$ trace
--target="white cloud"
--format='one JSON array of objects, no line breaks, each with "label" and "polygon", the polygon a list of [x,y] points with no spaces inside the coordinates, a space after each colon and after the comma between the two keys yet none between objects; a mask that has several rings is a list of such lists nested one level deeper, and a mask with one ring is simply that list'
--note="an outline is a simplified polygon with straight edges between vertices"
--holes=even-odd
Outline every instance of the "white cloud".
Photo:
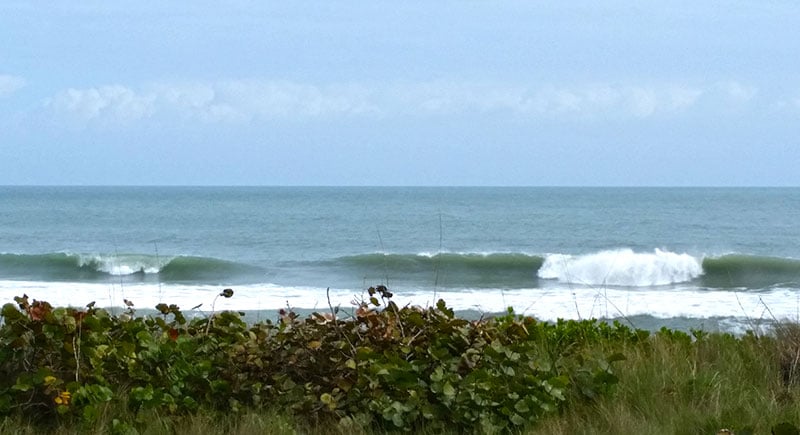
[{"label": "white cloud", "polygon": [[455,82],[436,81],[432,82],[394,84],[375,89],[371,94],[380,100],[379,106],[382,112],[446,115],[465,112],[489,112],[507,110],[513,110],[521,104],[526,89],[521,87]]},{"label": "white cloud", "polygon": [[370,112],[376,109],[369,103],[369,91],[363,87],[352,85],[343,85],[323,87],[286,81],[230,81],[215,85],[220,101],[237,108],[252,116],[265,118],[298,116],[309,117],[336,115],[357,115]]},{"label": "white cloud", "polygon": [[637,117],[647,117],[652,115],[659,107],[659,101],[655,91],[656,90],[643,88],[635,88],[627,91],[627,104],[630,111]]},{"label": "white cloud", "polygon": [[571,114],[575,116],[606,116],[646,118],[662,113],[678,113],[692,107],[704,92],[693,87],[672,85],[664,86],[615,86],[604,84],[559,88],[548,88],[530,92],[531,96],[518,108],[520,112],[537,115],[552,116]]},{"label": "white cloud", "polygon": [[124,122],[133,121],[153,115],[155,95],[137,93],[133,90],[123,86],[114,85],[85,89],[67,89],[46,102],[46,106],[59,113],[67,114],[88,121],[96,119],[105,119]]},{"label": "white cloud", "polygon": [[369,101],[368,90],[357,86],[336,86],[326,87],[278,81],[227,81],[210,83],[196,82],[173,84],[153,84],[138,90],[119,85],[104,86],[84,89],[69,89],[59,93],[45,102],[45,106],[57,113],[85,121],[102,120],[106,121],[129,122],[158,115],[171,114],[190,119],[198,119],[205,122],[243,122],[263,118],[313,117],[370,113],[378,110]]},{"label": "white cloud", "polygon": [[26,81],[20,77],[10,75],[6,75],[0,74],[0,97],[3,97],[12,93],[20,89],[26,85]]},{"label": "white cloud", "polygon": [[746,102],[751,100],[758,94],[758,89],[751,86],[745,85],[736,81],[727,81],[723,82],[716,83],[716,89],[720,91],[731,99],[740,102]]},{"label": "white cloud", "polygon": [[503,111],[526,116],[571,117],[615,116],[645,118],[663,113],[678,113],[693,107],[706,91],[694,87],[674,85],[652,86],[614,86],[606,84],[598,84],[563,87],[544,86],[537,88],[533,87],[439,82],[399,86],[387,92],[389,96],[386,106],[390,106],[394,103],[401,103],[399,109],[416,113],[447,114],[470,112],[481,113]]},{"label": "white cloud", "polygon": [[736,82],[711,84],[705,87],[676,84],[648,85],[627,85],[593,84],[559,87],[440,81],[375,85],[341,84],[323,86],[289,81],[261,80],[231,80],[215,82],[195,82],[150,84],[138,90],[118,85],[84,89],[69,89],[58,94],[46,102],[46,106],[54,111],[86,121],[98,120],[128,122],[156,116],[175,116],[209,123],[228,122],[241,123],[273,119],[295,119],[352,116],[362,117],[415,115],[424,116],[444,116],[469,113],[507,113],[515,116],[557,118],[646,118],[683,113],[695,107],[700,99],[723,107],[731,97],[742,102],[756,97],[756,90]]},{"label": "white cloud", "polygon": [[168,104],[193,109],[200,108],[208,105],[214,101],[215,95],[214,89],[210,86],[199,83],[188,83],[183,85],[161,86],[156,86],[153,90],[154,93],[161,96]]},{"label": "white cloud", "polygon": [[692,87],[680,86],[671,86],[666,91],[667,106],[669,110],[677,111],[691,107],[706,93],[706,91]]},{"label": "white cloud", "polygon": [[800,96],[795,97],[781,100],[780,100],[773,105],[774,108],[779,111],[789,112],[795,114],[800,113]]},{"label": "white cloud", "polygon": [[777,112],[790,113],[796,116],[800,111],[800,93],[796,93],[793,95],[788,95],[773,102],[770,107],[773,110]]},{"label": "white cloud", "polygon": [[155,96],[155,101],[161,111],[173,111],[183,118],[199,119],[205,122],[239,122],[249,120],[248,116],[234,107],[220,100],[218,92],[213,85],[198,82],[196,83],[172,84],[168,85],[162,84],[151,86],[149,92]]}]

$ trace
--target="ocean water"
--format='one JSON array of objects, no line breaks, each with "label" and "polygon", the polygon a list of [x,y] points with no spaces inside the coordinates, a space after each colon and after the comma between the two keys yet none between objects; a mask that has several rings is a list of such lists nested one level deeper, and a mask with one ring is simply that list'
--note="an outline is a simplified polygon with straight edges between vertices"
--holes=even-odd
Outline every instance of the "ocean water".
[{"label": "ocean water", "polygon": [[[442,297],[451,307],[476,315],[502,311],[509,307],[540,319],[575,318],[619,319],[639,327],[699,327],[739,332],[780,319],[799,319],[800,300],[800,188],[690,188],[268,187],[0,187],[0,302],[5,303],[22,294],[54,304],[80,306],[95,301],[99,306],[120,307],[127,298],[138,308],[151,308],[161,301],[203,311],[231,309],[265,313],[288,307],[327,310],[330,304],[346,307],[364,297],[367,286],[388,284],[397,303],[429,306]],[[224,288],[234,288],[234,298],[214,298]]]}]

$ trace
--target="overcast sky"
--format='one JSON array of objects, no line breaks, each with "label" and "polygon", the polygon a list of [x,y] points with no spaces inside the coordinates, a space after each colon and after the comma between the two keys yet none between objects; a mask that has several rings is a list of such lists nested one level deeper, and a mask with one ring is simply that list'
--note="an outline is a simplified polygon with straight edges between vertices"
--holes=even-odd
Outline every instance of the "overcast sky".
[{"label": "overcast sky", "polygon": [[174,185],[800,185],[800,9],[794,1],[511,1],[201,1],[97,0],[40,2],[3,0],[0,8],[0,184]]}]

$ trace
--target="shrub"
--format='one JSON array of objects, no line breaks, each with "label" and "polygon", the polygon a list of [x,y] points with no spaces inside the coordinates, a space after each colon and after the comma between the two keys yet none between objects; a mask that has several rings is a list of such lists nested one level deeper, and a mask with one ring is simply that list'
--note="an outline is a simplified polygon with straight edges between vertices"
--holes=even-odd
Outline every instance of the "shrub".
[{"label": "shrub", "polygon": [[[337,421],[341,424],[406,429],[418,427],[493,432],[520,428],[567,407],[570,401],[590,401],[610,393],[618,380],[611,363],[622,358],[615,348],[647,338],[646,332],[590,320],[547,323],[509,312],[504,316],[476,321],[461,320],[441,300],[433,307],[396,306],[386,286],[369,288],[369,300],[356,304],[352,315],[341,319],[337,309],[302,318],[290,311],[281,311],[279,320],[247,324],[239,312],[223,312],[187,320],[176,305],[159,304],[157,316],[136,316],[132,307],[117,317],[91,304],[83,309],[51,307],[48,303],[19,297],[2,308],[3,324],[0,328],[0,415],[40,416],[89,424],[100,416],[102,407],[117,401],[135,411],[155,409],[179,415],[204,411],[238,412],[264,406],[284,409],[316,422]],[[228,288],[219,295],[230,298],[234,293]],[[605,347],[592,346],[601,340]]]}]

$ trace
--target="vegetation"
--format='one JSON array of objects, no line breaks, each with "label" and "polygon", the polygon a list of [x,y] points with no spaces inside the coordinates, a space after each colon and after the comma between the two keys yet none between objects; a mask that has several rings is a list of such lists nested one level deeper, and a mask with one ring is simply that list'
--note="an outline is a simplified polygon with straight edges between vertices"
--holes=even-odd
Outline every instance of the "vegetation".
[{"label": "vegetation", "polygon": [[[156,316],[137,316],[131,307],[118,317],[91,304],[83,309],[57,307],[22,296],[3,306],[0,333],[0,432],[24,433],[207,433],[367,433],[392,431],[501,433],[714,433],[726,427],[735,433],[797,433],[800,409],[796,401],[800,386],[800,326],[783,324],[774,334],[737,337],[726,334],[686,333],[664,329],[656,333],[591,320],[548,323],[512,313],[478,321],[460,320],[442,300],[431,308],[397,307],[387,287],[369,288],[369,299],[356,304],[349,316],[335,308],[303,318],[282,309],[279,320],[246,324],[242,313],[223,312],[188,320],[177,306],[160,304]],[[219,296],[231,297],[233,292],[227,288]]]}]

